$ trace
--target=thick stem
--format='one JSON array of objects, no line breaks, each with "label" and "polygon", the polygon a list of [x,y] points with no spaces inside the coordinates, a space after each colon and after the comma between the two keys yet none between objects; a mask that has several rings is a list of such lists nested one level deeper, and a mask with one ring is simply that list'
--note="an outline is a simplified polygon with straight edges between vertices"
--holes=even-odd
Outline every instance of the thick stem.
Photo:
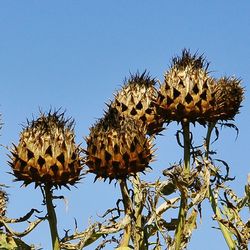
[{"label": "thick stem", "polygon": [[187,198],[186,198],[184,193],[181,193],[181,197],[180,208],[178,218],[178,223],[177,228],[175,234],[175,249],[177,250],[181,249],[181,245],[182,239],[185,223],[186,218],[187,214],[187,209],[186,211],[187,205]]},{"label": "thick stem", "polygon": [[135,213],[135,238],[135,248],[139,250],[145,250],[147,249],[145,245],[143,225],[143,223],[142,218],[143,220],[142,212],[145,200],[144,195],[141,188],[141,183],[139,178],[139,174],[137,174],[137,175],[133,180],[134,199]]},{"label": "thick stem", "polygon": [[[185,225],[185,221],[187,216],[187,210],[188,200],[187,193],[185,187],[181,190],[181,197],[179,213],[178,218],[178,222],[175,234],[175,249],[177,250],[181,249],[181,243]],[[190,137],[190,133],[189,122],[182,122],[183,135],[184,147],[184,171],[185,175],[183,176],[188,176],[190,172],[190,146],[191,142]]]},{"label": "thick stem", "polygon": [[49,224],[50,228],[52,243],[52,249],[55,250],[60,250],[60,245],[58,233],[57,228],[57,220],[52,197],[52,192],[51,187],[49,187],[45,185],[44,190],[47,209],[48,217]]},{"label": "thick stem", "polygon": [[[230,232],[228,230],[222,223],[218,221],[219,220],[221,219],[221,214],[219,209],[217,205],[216,199],[215,199],[211,185],[210,183],[209,188],[209,198],[213,211],[216,216],[219,226],[226,242],[230,250],[235,250],[236,248],[234,241],[231,236]],[[211,135],[214,128],[215,127],[215,123],[210,123],[208,126],[208,127],[205,144],[206,148],[206,160],[210,159],[209,158],[210,146]]]},{"label": "thick stem", "polygon": [[[132,206],[132,202],[130,198],[128,189],[126,181],[126,179],[121,179],[120,182],[120,187],[122,195],[123,200],[124,208],[125,215],[129,215],[131,217],[133,216],[132,212],[133,210]],[[132,230],[132,225],[130,222],[126,228],[125,226],[123,237],[119,247],[128,247],[131,236]]]}]

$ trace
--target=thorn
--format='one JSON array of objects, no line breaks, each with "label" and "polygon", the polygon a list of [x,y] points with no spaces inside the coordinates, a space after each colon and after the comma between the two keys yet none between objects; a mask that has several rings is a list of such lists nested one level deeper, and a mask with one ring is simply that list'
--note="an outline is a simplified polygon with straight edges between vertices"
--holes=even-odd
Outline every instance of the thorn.
[{"label": "thorn", "polygon": [[151,170],[153,170],[152,167],[148,165],[147,167]]},{"label": "thorn", "polygon": [[94,183],[96,182],[99,177],[97,176],[95,176]]}]

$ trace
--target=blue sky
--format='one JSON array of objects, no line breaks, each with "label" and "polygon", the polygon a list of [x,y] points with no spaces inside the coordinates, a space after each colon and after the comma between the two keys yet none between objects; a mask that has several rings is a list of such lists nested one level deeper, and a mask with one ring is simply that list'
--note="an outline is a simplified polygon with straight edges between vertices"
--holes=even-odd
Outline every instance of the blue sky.
[{"label": "blue sky", "polygon": [[[51,107],[67,109],[66,115],[71,116],[75,119],[76,142],[84,142],[83,137],[88,135],[89,128],[103,113],[106,102],[113,98],[113,94],[122,84],[125,77],[134,72],[147,69],[152,76],[162,80],[163,74],[168,68],[172,57],[180,54],[183,48],[188,48],[193,52],[204,53],[210,63],[210,68],[212,76],[235,75],[241,79],[246,91],[243,107],[235,122],[240,130],[239,138],[235,141],[235,131],[228,129],[222,130],[220,140],[212,146],[218,151],[218,156],[231,164],[231,174],[237,178],[231,185],[241,195],[250,168],[249,151],[250,134],[249,129],[250,116],[249,112],[250,102],[249,94],[250,36],[250,4],[248,0],[174,1],[126,0],[118,1],[112,0],[102,1],[29,0],[25,1],[0,1],[0,111],[4,125],[1,131],[0,143],[8,146],[18,142],[19,134],[25,121],[37,115],[40,108],[45,111]],[[63,235],[63,229],[74,228],[74,216],[78,221],[79,228],[86,228],[90,216],[95,220],[97,214],[103,213],[107,208],[115,206],[116,199],[120,197],[119,189],[112,184],[98,182],[93,185],[94,175],[89,175],[72,191],[63,190],[57,193],[65,195],[69,203],[67,210],[63,202],[58,202],[57,206],[60,234]],[[8,215],[12,217],[20,217],[32,207],[41,208],[42,198],[39,189],[34,190],[32,186],[21,188],[19,183],[13,183],[11,175],[7,174],[10,170],[7,164],[7,150],[1,147],[1,173],[0,182],[12,186],[7,191],[10,196]],[[174,136],[177,126],[173,124],[164,132],[164,136],[157,138],[157,161],[152,164],[153,172],[146,176],[151,180],[160,175],[163,169],[171,163],[179,161],[182,156],[176,145]],[[220,234],[210,227],[216,225],[211,218],[212,213],[205,203],[202,224],[194,233],[189,249],[199,250],[202,243],[203,249],[227,249]],[[41,243],[44,249],[50,249],[50,241],[48,233],[48,225],[45,223],[24,240],[37,244]]]}]

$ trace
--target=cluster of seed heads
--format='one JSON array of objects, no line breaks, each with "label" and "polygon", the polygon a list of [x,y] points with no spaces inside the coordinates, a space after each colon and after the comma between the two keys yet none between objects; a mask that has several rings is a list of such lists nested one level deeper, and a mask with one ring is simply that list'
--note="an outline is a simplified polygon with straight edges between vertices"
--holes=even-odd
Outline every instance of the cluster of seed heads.
[{"label": "cluster of seed heads", "polygon": [[[85,162],[90,172],[95,174],[97,178],[102,178],[111,180],[126,178],[139,172],[145,172],[153,158],[153,138],[163,130],[164,123],[168,123],[172,121],[198,123],[205,125],[209,123],[215,123],[220,120],[232,120],[239,110],[243,97],[243,89],[240,85],[241,81],[234,77],[224,77],[220,79],[216,79],[211,76],[208,70],[209,65],[203,56],[193,55],[189,51],[184,49],[181,56],[173,58],[171,68],[165,73],[163,83],[159,83],[159,88],[156,87],[156,80],[149,75],[146,71],[141,74],[137,73],[128,78],[121,89],[114,94],[114,99],[108,106],[103,118],[90,128],[90,134],[86,137]],[[25,185],[34,181],[36,185],[47,184],[53,186],[74,185],[80,178],[83,163],[80,154],[82,150],[74,142],[73,122],[64,118],[63,114],[56,113],[41,114],[40,118],[28,124],[21,134],[19,144],[13,148],[10,164],[17,180],[23,180]]]}]

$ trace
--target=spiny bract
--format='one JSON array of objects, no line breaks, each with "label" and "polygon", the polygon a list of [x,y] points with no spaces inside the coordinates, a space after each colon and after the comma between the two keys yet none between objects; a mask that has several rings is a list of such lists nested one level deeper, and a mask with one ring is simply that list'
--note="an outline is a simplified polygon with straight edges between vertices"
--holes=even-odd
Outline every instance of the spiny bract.
[{"label": "spiny bract", "polygon": [[184,49],[181,57],[177,57],[173,58],[173,63],[171,68],[165,75],[164,83],[160,87],[157,102],[161,114],[165,117],[167,121],[176,121],[180,122],[184,121],[195,122],[197,121],[203,124],[210,115],[214,108],[215,102],[214,80],[209,76],[207,70],[209,65],[202,56],[192,55],[188,50]]},{"label": "spiny bract", "polygon": [[117,109],[121,116],[129,116],[139,121],[142,125],[146,127],[147,134],[152,135],[158,133],[163,130],[163,119],[157,114],[156,109],[155,103],[157,96],[157,91],[155,87],[156,81],[148,75],[146,71],[141,74],[138,73],[134,75],[131,75],[129,79],[124,81],[125,83],[122,89],[116,93],[114,101],[111,104],[112,107]]},{"label": "spiny bract", "polygon": [[54,112],[55,113],[50,112],[46,114],[42,113],[38,119],[28,123],[28,124],[21,133],[19,143],[11,152],[12,154],[10,163],[17,181],[24,181],[24,186],[34,182],[36,186],[41,184],[45,184],[50,186],[61,187],[62,185],[67,186],[68,184],[73,185],[80,179],[80,172],[82,168],[80,154],[80,148],[75,144],[74,140],[75,136],[73,130],[73,121],[69,119],[65,121],[64,113]]},{"label": "spiny bract", "polygon": [[110,108],[103,119],[100,119],[90,130],[90,134],[86,139],[87,145],[86,156],[87,154],[86,164],[89,168],[89,172],[96,174],[96,178],[100,177],[105,179],[109,178],[111,182],[114,179],[122,179],[139,172],[143,172],[148,167],[150,162],[152,159],[152,143],[151,139],[147,138],[145,128],[138,126],[138,122],[130,117],[120,116],[116,109]]}]

